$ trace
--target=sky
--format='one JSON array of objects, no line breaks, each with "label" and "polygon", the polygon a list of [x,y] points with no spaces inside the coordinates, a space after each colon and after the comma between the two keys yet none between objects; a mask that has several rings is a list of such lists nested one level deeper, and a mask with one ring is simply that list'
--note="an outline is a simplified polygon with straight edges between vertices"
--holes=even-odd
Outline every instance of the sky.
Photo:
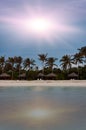
[{"label": "sky", "polygon": [[6,56],[4,57],[15,56],[21,56],[24,58],[28,57],[31,58],[35,59],[37,62],[38,56],[38,54],[44,54],[48,53],[48,57],[55,57],[59,59],[64,55],[68,54],[69,55],[75,54],[77,51],[77,49],[83,47],[81,46],[86,46],[86,0],[36,0],[0,0],[0,56]]}]

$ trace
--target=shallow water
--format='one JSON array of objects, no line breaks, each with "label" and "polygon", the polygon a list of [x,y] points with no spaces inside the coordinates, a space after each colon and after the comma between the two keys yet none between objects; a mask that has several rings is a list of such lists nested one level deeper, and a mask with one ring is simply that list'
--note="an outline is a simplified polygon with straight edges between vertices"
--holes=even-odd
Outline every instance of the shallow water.
[{"label": "shallow water", "polygon": [[62,88],[58,87],[42,87],[44,88],[36,87],[15,87],[11,88],[0,88],[0,130],[86,130],[86,88],[82,88],[72,87],[71,88],[65,87]]}]

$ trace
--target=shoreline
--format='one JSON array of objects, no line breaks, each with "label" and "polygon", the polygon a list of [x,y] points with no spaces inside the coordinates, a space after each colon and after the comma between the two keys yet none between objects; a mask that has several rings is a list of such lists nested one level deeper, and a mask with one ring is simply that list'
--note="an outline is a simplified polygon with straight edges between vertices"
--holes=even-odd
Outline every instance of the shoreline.
[{"label": "shoreline", "polygon": [[35,80],[31,81],[19,80],[0,80],[0,87],[34,87],[32,86],[36,87],[34,86],[39,87],[86,87],[86,80]]}]

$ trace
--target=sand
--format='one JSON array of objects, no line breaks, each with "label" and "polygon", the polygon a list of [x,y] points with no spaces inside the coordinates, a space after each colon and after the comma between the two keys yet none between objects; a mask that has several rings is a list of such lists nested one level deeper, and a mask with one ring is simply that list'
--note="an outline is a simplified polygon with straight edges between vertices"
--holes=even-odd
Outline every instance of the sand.
[{"label": "sand", "polygon": [[50,86],[59,87],[86,87],[86,80],[37,80],[29,81],[15,80],[0,80],[0,87],[23,87],[25,86],[29,87],[33,86],[36,87],[34,86],[39,87],[47,87],[45,86],[49,87],[48,86],[52,87]]}]

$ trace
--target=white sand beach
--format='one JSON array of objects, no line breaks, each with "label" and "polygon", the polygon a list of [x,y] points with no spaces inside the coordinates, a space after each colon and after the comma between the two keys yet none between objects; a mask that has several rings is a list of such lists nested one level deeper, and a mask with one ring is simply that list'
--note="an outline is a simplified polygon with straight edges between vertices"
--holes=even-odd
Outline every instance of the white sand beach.
[{"label": "white sand beach", "polygon": [[21,87],[25,86],[29,87],[33,86],[40,87],[47,87],[45,86],[49,87],[48,86],[52,87],[50,86],[59,87],[86,87],[86,80],[37,80],[29,81],[15,80],[0,80],[0,87]]}]

